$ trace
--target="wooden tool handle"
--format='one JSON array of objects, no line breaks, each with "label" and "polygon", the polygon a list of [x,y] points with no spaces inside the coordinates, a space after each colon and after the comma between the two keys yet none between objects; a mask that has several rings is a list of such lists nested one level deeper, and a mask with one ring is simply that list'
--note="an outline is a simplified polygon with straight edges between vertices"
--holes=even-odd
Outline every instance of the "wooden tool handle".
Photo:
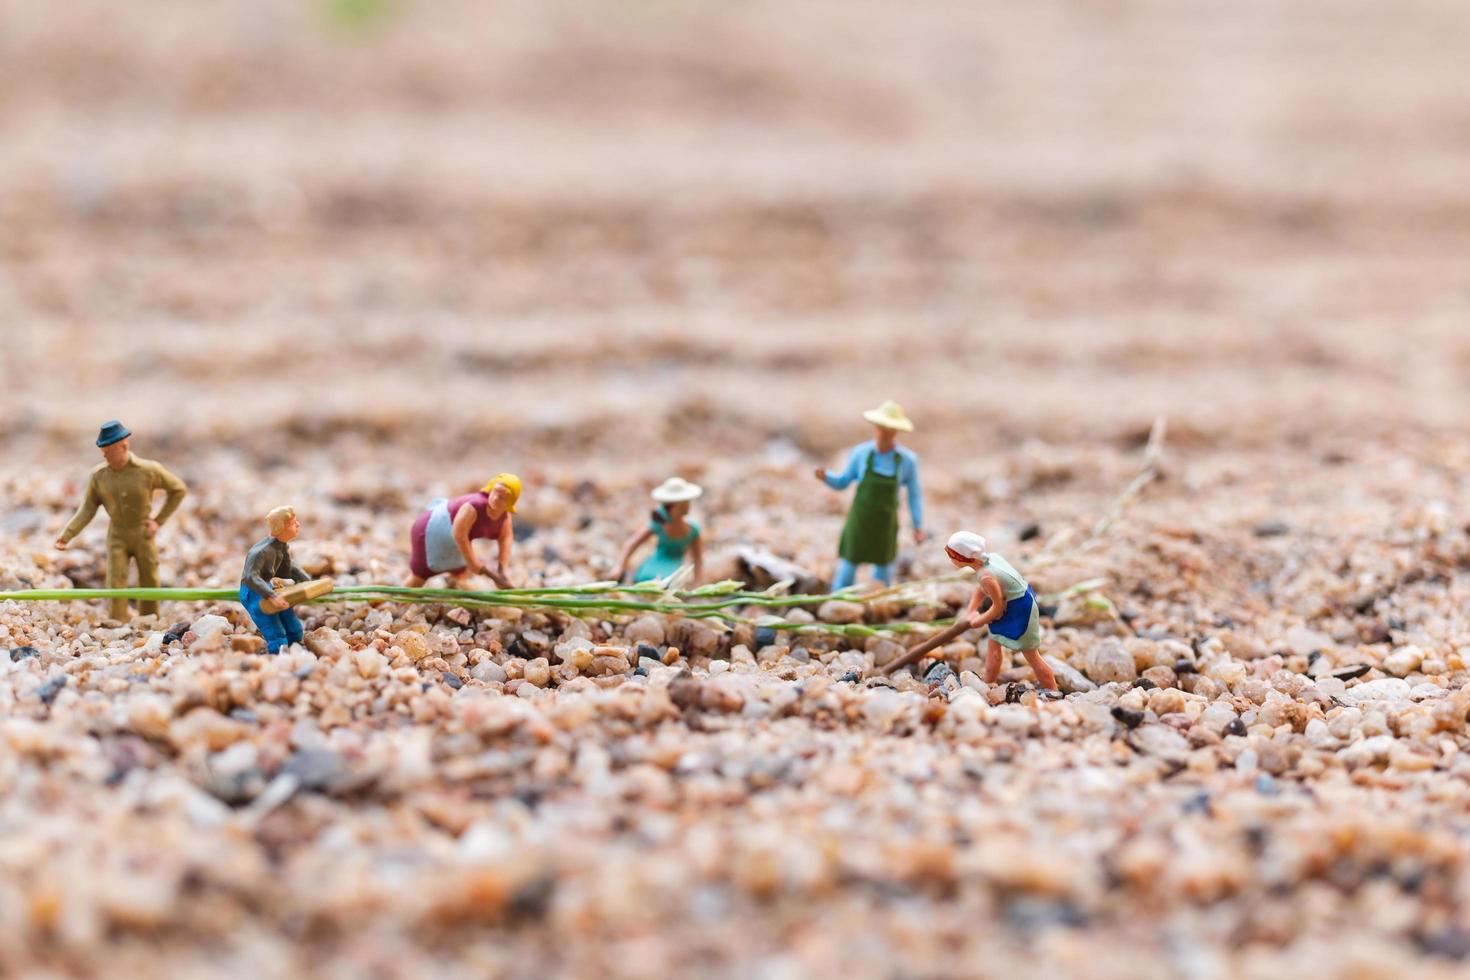
[{"label": "wooden tool handle", "polygon": [[288,606],[295,606],[330,593],[334,587],[332,578],[323,578],[300,583],[276,591],[276,597],[286,602]]},{"label": "wooden tool handle", "polygon": [[962,613],[960,621],[922,642],[880,669],[883,675],[888,675],[918,660],[931,651],[959,637],[971,628],[968,617]]}]

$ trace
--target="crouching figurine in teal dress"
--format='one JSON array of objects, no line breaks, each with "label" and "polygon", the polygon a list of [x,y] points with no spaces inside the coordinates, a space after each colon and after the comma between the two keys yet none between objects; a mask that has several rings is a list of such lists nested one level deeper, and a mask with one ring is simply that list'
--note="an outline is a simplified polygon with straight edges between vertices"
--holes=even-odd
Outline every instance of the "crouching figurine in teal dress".
[{"label": "crouching figurine in teal dress", "polygon": [[689,519],[691,503],[702,494],[702,488],[677,477],[667,480],[652,492],[652,497],[660,505],[652,513],[649,526],[636,533],[627,540],[613,574],[616,580],[623,581],[633,554],[651,538],[657,538],[657,548],[638,568],[634,576],[634,583],[666,578],[687,563],[693,562],[693,578],[689,585],[697,585],[703,576],[703,552],[700,527]]}]

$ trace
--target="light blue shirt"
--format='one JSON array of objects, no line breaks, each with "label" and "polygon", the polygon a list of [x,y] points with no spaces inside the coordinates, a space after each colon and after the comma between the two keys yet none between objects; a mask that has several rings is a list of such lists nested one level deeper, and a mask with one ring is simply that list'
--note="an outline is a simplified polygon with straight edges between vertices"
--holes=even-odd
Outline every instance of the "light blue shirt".
[{"label": "light blue shirt", "polygon": [[826,483],[835,490],[843,490],[864,475],[871,457],[875,473],[890,477],[897,471],[901,485],[906,488],[913,527],[920,530],[923,526],[923,505],[917,457],[913,452],[900,445],[896,445],[894,450],[887,453],[878,453],[874,441],[868,441],[853,448],[843,472],[837,473],[827,472]]}]

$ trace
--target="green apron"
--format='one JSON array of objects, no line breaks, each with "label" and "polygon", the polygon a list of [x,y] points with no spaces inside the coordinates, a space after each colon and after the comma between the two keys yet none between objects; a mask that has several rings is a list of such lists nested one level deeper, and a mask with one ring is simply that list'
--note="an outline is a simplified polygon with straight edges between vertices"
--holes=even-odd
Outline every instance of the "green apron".
[{"label": "green apron", "polygon": [[889,565],[897,557],[899,525],[899,477],[901,461],[896,465],[894,475],[884,476],[873,469],[873,455],[869,456],[865,472],[857,487],[843,530],[839,546],[839,557],[856,565],[866,564]]}]

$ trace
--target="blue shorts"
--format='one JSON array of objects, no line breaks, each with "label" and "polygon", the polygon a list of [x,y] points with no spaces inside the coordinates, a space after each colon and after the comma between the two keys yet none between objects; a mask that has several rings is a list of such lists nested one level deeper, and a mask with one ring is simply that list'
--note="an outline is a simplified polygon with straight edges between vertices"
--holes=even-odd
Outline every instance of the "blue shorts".
[{"label": "blue shorts", "polygon": [[988,624],[991,635],[1018,642],[1026,633],[1030,625],[1035,604],[1035,596],[1032,588],[1028,586],[1026,592],[1021,596],[1008,601],[1004,614],[998,619]]}]

